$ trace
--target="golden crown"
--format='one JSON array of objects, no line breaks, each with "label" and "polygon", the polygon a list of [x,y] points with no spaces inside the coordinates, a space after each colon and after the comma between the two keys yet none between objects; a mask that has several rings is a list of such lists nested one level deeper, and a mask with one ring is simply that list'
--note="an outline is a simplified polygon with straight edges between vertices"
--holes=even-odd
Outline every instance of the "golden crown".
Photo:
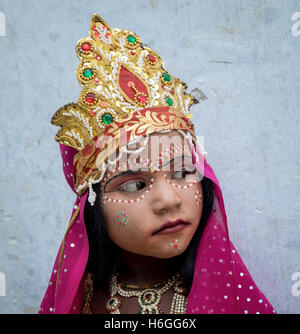
[{"label": "golden crown", "polygon": [[77,79],[83,87],[77,103],[69,103],[58,110],[52,118],[52,124],[56,125],[61,127],[55,138],[58,142],[74,148],[80,151],[95,137],[105,132],[106,127],[127,117],[138,110],[164,106],[174,108],[189,120],[192,116],[189,110],[190,106],[197,101],[190,95],[185,92],[187,85],[164,69],[163,61],[156,52],[143,44],[139,36],[132,32],[120,29],[111,29],[103,19],[95,14],[92,18],[88,37],[83,38],[77,43],[76,52],[80,60],[77,72]]}]

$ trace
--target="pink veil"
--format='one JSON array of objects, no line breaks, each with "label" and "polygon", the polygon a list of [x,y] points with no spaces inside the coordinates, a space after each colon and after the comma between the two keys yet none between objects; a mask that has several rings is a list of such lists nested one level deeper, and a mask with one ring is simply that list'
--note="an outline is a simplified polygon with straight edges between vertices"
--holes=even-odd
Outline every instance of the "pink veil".
[{"label": "pink veil", "polygon": [[[200,152],[196,148],[195,153],[198,157],[198,161],[204,161],[204,165],[194,163],[198,170],[214,182],[214,190],[215,194],[213,210],[204,229],[198,248],[194,269],[193,281],[188,300],[187,314],[269,314],[276,313],[272,306],[254,282],[242,260],[235,249],[229,238],[226,214],[220,185],[212,169],[206,160],[202,159]],[[88,190],[81,197],[77,196],[72,212],[69,224],[56,258],[48,286],[40,307],[39,313],[58,314],[81,313],[81,304],[83,296],[85,275],[85,268],[87,263],[89,251],[88,239],[85,227],[84,216],[84,209],[87,198]],[[70,147],[60,144],[60,150],[62,158],[64,174],[69,185],[74,191],[73,178],[73,158],[77,151]]]}]

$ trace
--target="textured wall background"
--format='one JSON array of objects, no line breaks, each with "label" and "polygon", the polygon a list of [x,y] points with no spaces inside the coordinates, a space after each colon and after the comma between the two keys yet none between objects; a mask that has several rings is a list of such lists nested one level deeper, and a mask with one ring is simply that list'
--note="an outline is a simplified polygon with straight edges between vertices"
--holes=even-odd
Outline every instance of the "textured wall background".
[{"label": "textured wall background", "polygon": [[205,137],[205,146],[209,160],[222,186],[228,218],[231,237],[257,284],[279,313],[300,313],[300,292],[292,278],[293,273],[300,272],[299,252],[300,248],[300,163],[299,136],[300,14],[299,0],[214,0],[210,1],[198,0],[87,0],[76,1],[66,0],[0,0],[0,127],[0,236],[0,282],[6,281],[5,297],[0,294],[0,313],[36,313],[49,280],[53,263],[68,222],[75,198],[64,179],[58,147],[54,139],[57,128],[50,124],[51,115],[63,104],[77,100],[80,89],[75,76],[78,61],[74,50],[77,41],[88,33],[90,17],[95,12],[104,17],[110,26],[127,28],[139,34],[145,42],[160,53],[169,71],[189,83],[189,90],[201,97],[202,91],[208,99],[193,108],[197,134]]}]

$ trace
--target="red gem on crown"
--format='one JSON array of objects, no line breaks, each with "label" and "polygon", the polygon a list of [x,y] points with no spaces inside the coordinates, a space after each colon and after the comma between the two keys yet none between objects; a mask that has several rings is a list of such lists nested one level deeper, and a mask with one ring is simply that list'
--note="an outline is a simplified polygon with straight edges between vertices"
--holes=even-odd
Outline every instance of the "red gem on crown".
[{"label": "red gem on crown", "polygon": [[147,102],[147,97],[143,95],[139,94],[141,95],[137,95],[137,99],[139,103],[144,104]]},{"label": "red gem on crown", "polygon": [[152,54],[148,54],[147,59],[150,63],[154,64],[156,61],[156,56],[155,58]]},{"label": "red gem on crown", "polygon": [[85,101],[90,104],[96,103],[95,102],[96,98],[94,93],[88,93],[85,97]]},{"label": "red gem on crown", "polygon": [[91,50],[91,45],[88,43],[86,42],[81,45],[81,50],[86,52]]}]

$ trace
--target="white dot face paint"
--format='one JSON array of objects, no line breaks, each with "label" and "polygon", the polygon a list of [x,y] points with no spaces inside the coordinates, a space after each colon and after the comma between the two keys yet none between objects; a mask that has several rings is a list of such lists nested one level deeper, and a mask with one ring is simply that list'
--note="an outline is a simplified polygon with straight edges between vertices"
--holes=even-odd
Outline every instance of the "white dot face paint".
[{"label": "white dot face paint", "polygon": [[[155,175],[161,174],[167,165],[168,165],[169,170],[163,174],[166,181],[175,188],[182,190],[186,190],[200,183],[200,176],[193,164],[191,155],[186,158],[186,155],[172,153],[171,163],[165,158],[161,159],[159,165],[151,164],[150,170],[146,171],[132,171],[130,170],[119,173],[115,172],[117,171],[109,172],[103,180],[103,186],[102,205],[108,202],[115,203],[129,204],[130,203],[137,203],[143,200],[147,194],[151,191],[155,181]],[[163,163],[167,160],[167,164]],[[198,191],[198,195],[201,196],[201,195]]]},{"label": "white dot face paint", "polygon": [[[167,182],[171,185],[179,189],[180,189],[184,190],[189,188],[193,186],[198,183],[197,179],[191,182],[185,182],[181,184],[179,184],[169,179],[169,177],[165,174],[164,176]],[[180,171],[182,170],[178,171],[176,172],[182,174],[183,174],[184,171]]]},{"label": "white dot face paint", "polygon": [[[119,193],[109,196],[104,194],[102,198],[102,205],[108,202],[115,203],[120,203],[124,204],[133,203],[137,203],[143,200],[147,194],[151,191],[154,183],[154,177],[150,178],[148,184],[145,179],[147,179],[147,175],[144,171],[144,175],[141,173],[128,173],[124,172],[120,177],[127,175],[131,175],[127,183],[125,178],[121,186],[123,193],[128,193],[127,197]],[[164,173],[164,177],[167,182],[174,187],[180,190],[186,190],[200,183],[198,181],[198,176],[195,171],[187,173],[194,174],[194,176],[189,174],[189,181],[185,180],[187,171],[179,170],[178,171],[174,171],[168,175]],[[196,190],[194,198],[195,198],[197,204],[200,205],[202,201],[202,196],[198,190]],[[110,189],[114,189],[114,187],[118,187],[113,183],[110,185]],[[143,188],[145,189],[141,192],[139,188]],[[108,192],[109,194],[114,192],[113,190]],[[158,171],[153,172],[158,174]],[[196,180],[191,180],[194,178]]]},{"label": "white dot face paint", "polygon": [[197,205],[201,205],[202,203],[202,196],[199,190],[196,190],[194,198],[197,204]]},{"label": "white dot face paint", "polygon": [[[142,201],[152,188],[154,179],[152,178],[151,177],[149,184],[149,185],[142,194],[141,194],[137,197],[133,195],[132,198],[126,197],[128,198],[119,198],[122,196],[117,196],[114,194],[115,197],[113,197],[105,195],[102,198],[102,205],[103,205],[108,202],[113,203],[131,204],[136,203]],[[130,181],[132,182],[126,182],[128,183],[122,186],[133,187],[131,188],[136,187],[136,182],[138,181]]]}]

